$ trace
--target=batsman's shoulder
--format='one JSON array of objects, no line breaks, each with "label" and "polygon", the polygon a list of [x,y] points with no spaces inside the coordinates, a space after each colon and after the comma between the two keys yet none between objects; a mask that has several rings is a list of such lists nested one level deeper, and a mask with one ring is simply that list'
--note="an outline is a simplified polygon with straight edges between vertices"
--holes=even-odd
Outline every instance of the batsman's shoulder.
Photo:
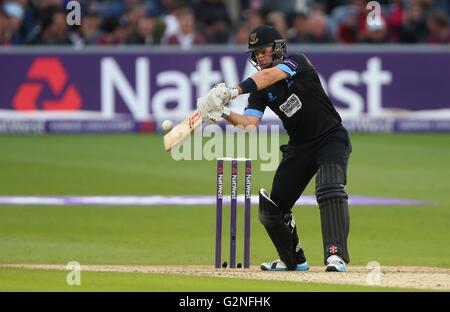
[{"label": "batsman's shoulder", "polygon": [[304,71],[311,70],[315,70],[314,66],[308,57],[303,53],[296,53],[294,54],[288,54],[285,58],[284,60],[292,60],[292,61],[297,63],[298,65],[298,70]]},{"label": "batsman's shoulder", "polygon": [[306,58],[306,55],[301,53],[289,53],[291,54],[287,54],[283,59],[283,60],[287,60],[288,59],[293,60],[299,62],[305,58]]}]

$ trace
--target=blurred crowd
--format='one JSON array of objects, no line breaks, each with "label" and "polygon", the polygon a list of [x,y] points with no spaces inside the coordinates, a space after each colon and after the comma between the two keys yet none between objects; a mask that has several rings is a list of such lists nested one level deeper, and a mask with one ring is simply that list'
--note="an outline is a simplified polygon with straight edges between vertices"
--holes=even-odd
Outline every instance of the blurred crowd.
[{"label": "blurred crowd", "polygon": [[88,45],[168,45],[179,46],[184,49],[203,44],[247,44],[249,33],[253,28],[262,24],[270,24],[277,28],[288,42],[313,44],[332,43],[352,44],[357,43],[409,43],[450,44],[449,16],[450,12],[450,0],[407,0],[377,1],[381,6],[381,18],[375,23],[367,23],[368,8],[366,0],[190,0],[79,0],[81,21],[80,25],[68,25],[67,16],[70,11],[65,8],[70,0],[0,0],[0,45],[70,45],[82,47]]}]

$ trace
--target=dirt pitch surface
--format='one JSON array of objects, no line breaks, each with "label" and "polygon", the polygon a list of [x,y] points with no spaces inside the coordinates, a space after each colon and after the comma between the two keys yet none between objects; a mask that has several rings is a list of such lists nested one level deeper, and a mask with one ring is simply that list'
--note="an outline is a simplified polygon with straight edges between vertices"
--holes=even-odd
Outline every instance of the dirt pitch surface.
[{"label": "dirt pitch surface", "polygon": [[[349,266],[347,273],[330,273],[324,272],[324,267],[313,267],[307,272],[272,272],[262,271],[256,266],[249,269],[215,269],[211,266],[174,266],[152,265],[81,265],[81,271],[108,272],[150,273],[161,274],[175,274],[182,275],[248,279],[259,280],[271,280],[310,283],[342,284],[353,285],[408,288],[450,291],[450,268],[417,267],[405,266],[381,266],[378,276],[376,271],[370,270],[363,266]],[[66,265],[42,264],[0,264],[0,268],[40,269],[43,270],[68,270]]]}]

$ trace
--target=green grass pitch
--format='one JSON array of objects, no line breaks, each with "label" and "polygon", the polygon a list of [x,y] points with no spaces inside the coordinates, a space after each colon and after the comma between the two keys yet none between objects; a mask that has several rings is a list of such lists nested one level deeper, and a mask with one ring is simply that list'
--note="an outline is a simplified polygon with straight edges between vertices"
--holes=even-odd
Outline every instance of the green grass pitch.
[{"label": "green grass pitch", "polygon": [[[37,206],[0,206],[0,264],[13,263],[18,264],[31,263],[63,264],[75,260],[83,264],[212,265],[214,260],[214,207],[201,206],[195,207],[162,206],[157,207]],[[350,195],[389,197],[434,201],[434,205],[420,206],[351,206],[351,229],[349,243],[352,265],[365,265],[370,261],[377,261],[382,265],[394,265],[450,267],[450,251],[446,246],[450,232],[450,135],[374,135],[352,134],[353,151],[349,167],[348,190]],[[175,161],[162,149],[162,135],[142,135],[96,135],[0,136],[0,195],[141,195],[164,194],[179,195],[192,194],[215,195],[215,161]],[[85,272],[83,276],[83,285],[77,290],[192,291],[268,291],[275,288],[281,291],[351,291],[378,290],[370,287],[246,280],[237,282],[232,279],[150,274]],[[0,272],[0,291],[20,290],[31,291],[74,290],[65,284],[65,271],[38,271],[2,268]],[[317,207],[297,207],[293,210],[299,226],[300,234],[310,265],[322,265],[322,248],[319,213]],[[257,217],[257,207],[253,205],[251,260],[253,265],[275,259],[276,253]],[[253,194],[261,187],[270,188],[274,172],[260,172],[258,162],[253,163]],[[311,182],[304,194],[314,194],[314,186]],[[239,192],[243,192],[242,177]],[[237,256],[242,256],[240,248]]]}]

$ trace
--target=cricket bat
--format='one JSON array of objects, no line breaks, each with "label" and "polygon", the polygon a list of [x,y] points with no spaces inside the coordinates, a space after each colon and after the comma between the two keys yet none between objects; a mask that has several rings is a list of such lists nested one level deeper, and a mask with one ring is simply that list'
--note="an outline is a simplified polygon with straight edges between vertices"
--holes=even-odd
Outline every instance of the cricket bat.
[{"label": "cricket bat", "polygon": [[182,143],[188,138],[189,138],[192,133],[198,126],[202,124],[202,120],[200,112],[196,110],[180,123],[170,130],[164,137],[164,150],[168,151]]}]

